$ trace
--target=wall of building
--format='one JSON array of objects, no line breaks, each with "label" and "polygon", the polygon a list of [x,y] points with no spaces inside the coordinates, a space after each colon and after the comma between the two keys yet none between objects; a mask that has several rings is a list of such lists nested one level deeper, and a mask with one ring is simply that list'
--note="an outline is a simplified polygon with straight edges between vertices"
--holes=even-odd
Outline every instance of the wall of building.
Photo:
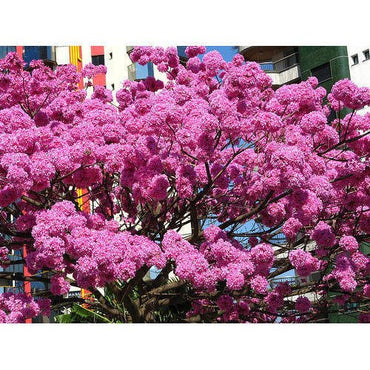
[{"label": "wall of building", "polygon": [[326,63],[330,63],[331,77],[321,82],[320,85],[324,87],[328,92],[335,82],[341,79],[350,77],[347,48],[346,46],[302,46],[298,47],[300,67],[301,67],[301,76],[302,80],[306,80],[310,76],[314,75],[313,70],[318,67],[322,66]]},{"label": "wall of building", "polygon": [[107,68],[106,80],[106,84],[107,88],[115,92],[122,88],[122,84],[125,80],[129,79],[128,72],[128,66],[132,64],[132,63],[126,50],[126,47],[122,46],[106,46],[104,49],[105,60],[105,64]]},{"label": "wall of building", "polygon": [[[348,48],[348,59],[350,68],[350,72],[351,80],[356,84],[361,87],[370,87],[370,58],[367,56],[369,52],[370,46],[362,45],[364,46],[359,46],[349,45]],[[370,112],[370,107],[368,106],[359,111],[361,114]],[[357,58],[357,63],[355,62]]]},{"label": "wall of building", "polygon": [[56,57],[56,61],[58,65],[70,64],[69,47],[67,46],[58,46],[54,49],[56,49],[55,53]]}]

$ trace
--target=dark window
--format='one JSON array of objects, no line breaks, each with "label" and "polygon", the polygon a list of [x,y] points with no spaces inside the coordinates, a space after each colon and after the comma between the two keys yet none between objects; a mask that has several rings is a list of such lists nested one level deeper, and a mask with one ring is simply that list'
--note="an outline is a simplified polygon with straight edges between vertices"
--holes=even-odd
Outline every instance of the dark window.
[{"label": "dark window", "polygon": [[40,60],[47,59],[51,59],[51,47],[49,46],[25,46],[24,49],[23,60],[28,64],[33,60],[37,60],[42,59]]},{"label": "dark window", "polygon": [[114,90],[115,88],[115,84],[113,84],[115,83],[111,84],[111,89]]},{"label": "dark window", "polygon": [[45,46],[40,46],[40,59],[47,59],[48,57],[48,48]]},{"label": "dark window", "polygon": [[322,65],[314,68],[311,70],[312,76],[315,76],[318,80],[319,84],[320,83],[331,78],[332,76],[331,74],[330,63],[326,63]]},{"label": "dark window", "polygon": [[97,56],[92,56],[92,64],[98,66],[98,65],[102,65],[106,64],[104,62],[104,55],[95,55]]},{"label": "dark window", "polygon": [[351,56],[353,64],[354,65],[358,64],[359,63],[358,54],[353,55]]},{"label": "dark window", "polygon": [[369,49],[368,49],[364,51],[363,50],[364,60],[369,60],[370,58]]},{"label": "dark window", "polygon": [[5,58],[6,55],[10,52],[14,52],[16,51],[16,47],[14,46],[0,46],[0,59]]},{"label": "dark window", "polygon": [[110,59],[114,58],[113,57],[113,53],[111,51],[109,54]]}]

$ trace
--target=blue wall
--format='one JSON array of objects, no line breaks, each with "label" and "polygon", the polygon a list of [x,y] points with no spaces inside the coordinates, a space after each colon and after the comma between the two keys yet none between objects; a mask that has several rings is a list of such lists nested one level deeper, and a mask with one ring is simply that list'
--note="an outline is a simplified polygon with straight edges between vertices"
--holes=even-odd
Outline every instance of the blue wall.
[{"label": "blue wall", "polygon": [[0,46],[0,59],[2,59],[10,52],[14,52],[16,51],[16,47],[14,46]]}]

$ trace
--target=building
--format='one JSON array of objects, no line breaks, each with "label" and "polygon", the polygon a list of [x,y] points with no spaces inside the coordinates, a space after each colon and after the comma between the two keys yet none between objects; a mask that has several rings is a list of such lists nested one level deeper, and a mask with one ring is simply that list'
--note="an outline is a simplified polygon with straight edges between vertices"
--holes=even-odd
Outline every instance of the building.
[{"label": "building", "polygon": [[82,68],[88,64],[91,63],[95,65],[105,65],[107,68],[107,75],[99,75],[94,78],[93,85],[98,85],[106,87],[114,92],[121,88],[124,80],[130,79],[132,80],[136,78],[135,69],[133,64],[129,57],[128,48],[123,46],[110,47],[104,46],[55,46],[55,60],[58,65],[68,64],[69,63],[78,64],[78,68]]},{"label": "building", "polygon": [[[369,46],[358,46],[351,45],[347,46],[239,46],[239,53],[243,55],[246,60],[258,62],[261,67],[272,79],[274,90],[285,84],[298,83],[306,79],[311,76],[317,77],[319,85],[323,87],[329,92],[334,83],[342,79],[347,78],[351,80],[360,87],[370,86],[370,57]],[[359,112],[362,114],[370,111],[370,107],[365,107]]]},{"label": "building", "polygon": [[[362,87],[370,87],[370,61],[369,46],[352,46],[348,46],[348,60],[350,71],[351,80],[359,86]],[[370,107],[368,106],[359,111],[362,113],[370,113]]]},{"label": "building", "polygon": [[350,74],[347,49],[345,46],[239,46],[239,52],[249,61],[254,61],[260,64],[262,69],[273,79],[273,88],[277,88],[285,84],[297,83],[311,76],[317,77],[319,84],[329,91],[332,85],[337,81],[344,78],[350,78]]}]

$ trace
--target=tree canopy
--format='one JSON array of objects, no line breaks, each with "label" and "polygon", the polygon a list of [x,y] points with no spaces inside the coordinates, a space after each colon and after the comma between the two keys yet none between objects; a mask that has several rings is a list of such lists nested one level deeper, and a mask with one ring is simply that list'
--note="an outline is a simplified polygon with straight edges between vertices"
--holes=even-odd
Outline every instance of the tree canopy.
[{"label": "tree canopy", "polygon": [[[0,277],[22,281],[38,281],[50,284],[50,291],[33,297],[24,293],[8,292],[0,295],[0,322],[22,322],[27,318],[70,307],[75,315],[80,312],[86,320],[88,311],[104,322],[326,322],[330,314],[349,304],[357,304],[360,322],[369,322],[370,260],[365,251],[370,229],[369,127],[370,115],[357,112],[370,103],[370,88],[358,88],[351,80],[337,81],[328,95],[314,76],[298,84],[285,85],[273,91],[271,78],[255,62],[246,62],[240,54],[227,64],[216,50],[199,57],[206,49],[196,46],[185,49],[189,60],[182,66],[176,48],[136,47],[131,54],[132,60],[140,64],[153,63],[166,77],[164,82],[151,77],[140,81],[125,81],[113,99],[111,90],[96,85],[91,96],[76,87],[81,77],[90,82],[96,74],[107,72],[104,66],[88,65],[79,73],[73,65],[58,66],[54,71],[39,61],[32,61],[28,70],[15,53],[9,53],[0,63],[0,263],[4,268],[23,263],[30,274],[0,272]],[[86,298],[67,295],[72,285],[90,291]],[[287,280],[283,274],[295,270],[297,276]],[[18,258],[10,258],[18,249],[25,252]]]}]

